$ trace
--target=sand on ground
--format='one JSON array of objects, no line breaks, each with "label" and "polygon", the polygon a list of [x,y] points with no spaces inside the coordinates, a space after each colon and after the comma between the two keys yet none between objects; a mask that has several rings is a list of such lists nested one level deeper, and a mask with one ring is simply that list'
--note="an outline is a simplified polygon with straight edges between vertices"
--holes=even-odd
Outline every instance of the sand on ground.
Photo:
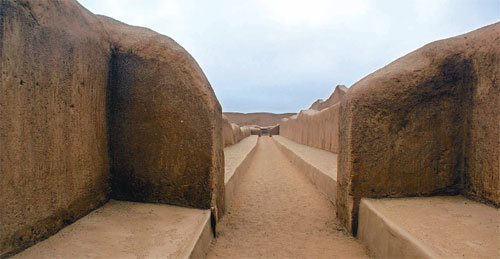
[{"label": "sand on ground", "polygon": [[282,145],[291,150],[308,163],[319,169],[323,173],[329,176],[336,181],[337,179],[337,160],[338,154],[327,151],[317,148],[301,144],[282,136],[276,135],[278,136],[273,136],[274,140],[279,142]]},{"label": "sand on ground", "polygon": [[211,245],[208,258],[368,258],[367,251],[359,241],[343,232],[335,216],[335,208],[287,159],[279,150],[274,142],[268,137],[262,136],[254,158],[249,167],[249,171],[243,175],[241,183],[235,196],[231,207],[217,226],[218,237]]}]

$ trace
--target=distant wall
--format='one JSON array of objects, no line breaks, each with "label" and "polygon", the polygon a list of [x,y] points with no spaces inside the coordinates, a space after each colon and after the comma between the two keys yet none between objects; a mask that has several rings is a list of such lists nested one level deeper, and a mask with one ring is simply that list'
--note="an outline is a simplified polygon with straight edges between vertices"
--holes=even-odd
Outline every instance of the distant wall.
[{"label": "distant wall", "polygon": [[325,102],[320,99],[313,103],[309,109],[300,111],[299,113],[288,118],[284,118],[280,122],[279,134],[298,143],[325,150],[334,153],[338,153],[339,149],[339,141],[338,136],[340,109],[340,102],[345,96],[347,89],[344,85],[337,85],[330,97]]},{"label": "distant wall", "polygon": [[280,125],[277,125],[270,127],[269,131],[271,135],[280,135]]},{"label": "distant wall", "polygon": [[297,115],[286,119],[282,119],[280,123],[280,135],[285,137],[298,143],[322,149],[331,152],[337,153],[339,150],[338,134],[339,112],[340,104],[338,103],[321,111],[311,110],[302,111]]},{"label": "distant wall", "polygon": [[278,124],[282,118],[285,118],[293,115],[293,113],[285,113],[281,114],[267,113],[262,112],[258,113],[246,113],[228,112],[224,112],[224,114],[232,124],[233,123],[243,126],[258,126],[265,127],[272,126]]},{"label": "distant wall", "polygon": [[238,124],[230,123],[228,119],[223,115],[223,133],[224,147],[230,146],[237,143],[243,139],[251,135],[251,128],[246,126],[242,127],[241,127],[237,125]]},{"label": "distant wall", "polygon": [[106,132],[106,88],[110,55],[109,45],[103,38],[100,24],[96,17],[72,1],[41,1],[5,0],[0,2],[0,68],[1,72],[0,99],[0,256],[19,250],[53,234],[61,228],[86,214],[108,200],[108,169]]},{"label": "distant wall", "polygon": [[233,123],[232,125],[233,127],[233,135],[235,139],[235,143],[237,143],[241,141],[243,139],[251,135],[251,130],[249,127],[245,126],[241,127]]},{"label": "distant wall", "polygon": [[458,37],[431,43],[395,61],[361,80],[349,89],[341,104],[340,147],[338,161],[337,216],[349,230],[356,234],[359,202],[362,197],[392,197],[461,194],[498,207],[500,203],[500,97],[499,77],[500,73],[500,25],[498,23]]},{"label": "distant wall", "polygon": [[315,110],[320,111],[331,106],[338,103],[342,100],[348,89],[343,85],[337,85],[329,98],[325,101],[321,99],[319,99],[312,104],[309,108],[311,110]]},{"label": "distant wall", "polygon": [[260,128],[252,127],[250,129],[251,131],[251,135],[261,135],[261,130]]}]

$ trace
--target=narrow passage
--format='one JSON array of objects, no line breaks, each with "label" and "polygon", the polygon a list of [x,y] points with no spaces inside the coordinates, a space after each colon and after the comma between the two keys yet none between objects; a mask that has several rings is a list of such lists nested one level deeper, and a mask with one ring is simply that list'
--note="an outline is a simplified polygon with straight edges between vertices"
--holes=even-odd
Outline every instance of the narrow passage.
[{"label": "narrow passage", "polygon": [[335,215],[335,210],[333,206],[281,152],[270,137],[262,136],[259,141],[255,156],[243,178],[229,210],[217,226],[218,238],[212,243],[208,256],[210,258],[338,258],[367,258],[367,250],[354,238],[341,231]]}]

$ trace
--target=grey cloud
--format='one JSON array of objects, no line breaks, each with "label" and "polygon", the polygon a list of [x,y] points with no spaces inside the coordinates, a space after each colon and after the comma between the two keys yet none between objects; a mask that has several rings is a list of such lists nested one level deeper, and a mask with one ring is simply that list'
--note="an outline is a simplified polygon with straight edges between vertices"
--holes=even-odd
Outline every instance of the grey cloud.
[{"label": "grey cloud", "polygon": [[82,4],[95,13],[107,15],[133,25],[145,26],[175,39],[195,57],[210,81],[225,111],[251,112],[256,111],[283,112],[294,112],[307,107],[317,98],[327,98],[337,83],[349,86],[366,75],[387,64],[395,59],[432,41],[464,33],[497,21],[500,13],[500,2],[496,0],[388,1],[357,0],[369,9],[359,13],[349,8],[352,13],[340,15],[335,5],[327,1],[332,16],[318,23],[316,18],[310,23],[304,20],[287,23],[291,16],[282,21],[270,16],[269,1],[160,1],[80,0]]}]

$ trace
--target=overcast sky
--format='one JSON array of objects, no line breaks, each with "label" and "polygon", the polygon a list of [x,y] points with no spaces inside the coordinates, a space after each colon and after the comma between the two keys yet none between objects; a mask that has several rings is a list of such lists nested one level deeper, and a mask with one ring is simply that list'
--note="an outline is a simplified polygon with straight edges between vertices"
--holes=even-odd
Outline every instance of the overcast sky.
[{"label": "overcast sky", "polygon": [[215,91],[224,111],[254,112],[258,111],[279,112],[296,112],[307,107],[318,98],[326,99],[338,83],[348,87],[368,74],[401,56],[433,41],[461,34],[498,21],[500,17],[500,0],[306,0],[302,1],[286,0],[142,0],[78,0],[81,4],[94,13],[106,15],[132,25],[147,27],[172,38],[185,48],[197,61],[205,73]]}]

